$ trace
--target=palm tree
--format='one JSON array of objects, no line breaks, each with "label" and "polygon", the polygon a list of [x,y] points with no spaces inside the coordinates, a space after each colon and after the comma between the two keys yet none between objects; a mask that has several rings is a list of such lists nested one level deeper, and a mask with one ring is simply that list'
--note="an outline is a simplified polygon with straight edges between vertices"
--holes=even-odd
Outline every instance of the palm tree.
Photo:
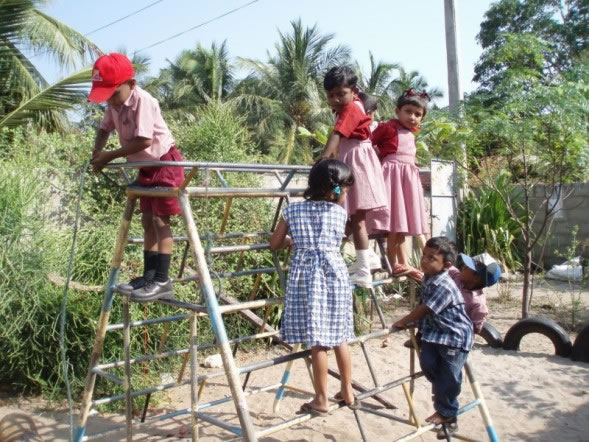
[{"label": "palm tree", "polygon": [[324,73],[333,66],[346,62],[349,58],[350,52],[347,47],[340,45],[330,48],[329,45],[334,38],[333,34],[321,35],[317,26],[304,27],[300,19],[291,22],[292,30],[287,34],[279,31],[279,42],[275,45],[276,55],[269,55],[267,62],[250,59],[240,59],[240,64],[250,70],[249,76],[241,82],[234,92],[236,105],[245,108],[258,135],[267,144],[264,148],[277,142],[284,143],[277,158],[283,162],[299,161],[310,162],[312,158],[308,139],[296,139],[297,127],[305,127],[311,130],[322,117],[331,113],[324,103],[322,81]]},{"label": "palm tree", "polygon": [[363,74],[358,62],[356,62],[357,68],[359,75],[359,85],[361,90],[378,98],[379,106],[379,114],[382,116],[389,116],[395,107],[395,97],[391,90],[392,84],[393,71],[401,69],[400,63],[389,63],[381,61],[376,62],[372,52],[369,52],[370,68],[368,75]]},{"label": "palm tree", "polygon": [[398,77],[392,80],[390,88],[394,96],[399,96],[404,90],[413,89],[420,91],[425,90],[432,100],[443,96],[443,92],[438,88],[428,88],[428,84],[425,78],[420,75],[418,71],[413,71],[407,72],[404,68],[400,67],[398,69]]},{"label": "palm tree", "polygon": [[68,69],[76,68],[87,63],[90,57],[101,53],[97,46],[73,29],[40,11],[37,7],[43,4],[44,0],[2,0],[0,4],[0,128],[18,125],[33,121],[38,127],[52,130],[65,128],[64,111],[71,108],[82,99],[91,76],[91,69],[87,68],[70,75],[50,86],[35,67],[34,58],[40,55],[48,56],[54,59],[62,66]]},{"label": "palm tree", "polygon": [[233,87],[233,69],[229,61],[229,56],[225,40],[219,47],[214,41],[209,50],[198,44],[194,50],[185,50],[180,53],[173,62],[169,61],[169,67],[162,69],[157,77],[150,79],[144,83],[145,88],[160,100],[162,108],[168,110],[187,110],[202,104],[206,104],[214,102],[219,103],[228,96]]}]

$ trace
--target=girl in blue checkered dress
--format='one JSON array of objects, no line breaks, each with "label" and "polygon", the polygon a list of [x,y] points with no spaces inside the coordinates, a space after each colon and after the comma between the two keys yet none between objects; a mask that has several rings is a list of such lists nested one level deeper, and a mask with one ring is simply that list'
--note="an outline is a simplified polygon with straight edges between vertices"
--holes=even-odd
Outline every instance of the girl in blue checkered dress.
[{"label": "girl in blue checkered dress", "polygon": [[341,377],[340,399],[349,405],[356,405],[351,385],[351,367],[349,351],[346,342],[354,337],[353,326],[352,293],[348,272],[340,252],[341,241],[344,235],[347,213],[340,204],[344,201],[348,190],[355,180],[350,168],[345,163],[332,159],[320,160],[311,170],[304,201],[290,204],[284,211],[270,242],[272,250],[293,246],[294,252],[290,266],[281,331],[282,339],[288,343],[302,343],[311,348],[315,395],[314,400],[301,406],[300,413],[326,414],[328,407],[327,376],[328,372],[327,349],[333,347]]}]

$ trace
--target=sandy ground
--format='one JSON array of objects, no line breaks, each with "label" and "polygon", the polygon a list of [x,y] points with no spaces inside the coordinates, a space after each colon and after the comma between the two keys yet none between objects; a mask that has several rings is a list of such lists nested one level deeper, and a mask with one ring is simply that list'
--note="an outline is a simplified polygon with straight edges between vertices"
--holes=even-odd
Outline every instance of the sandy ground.
[{"label": "sandy ground", "polygon": [[[530,335],[524,338],[521,351],[513,352],[490,348],[478,342],[471,353],[470,360],[484,395],[500,440],[509,441],[589,441],[589,365],[552,355],[553,349],[549,340],[541,335]],[[359,441],[361,437],[352,410],[341,409],[324,418],[319,417],[265,437],[265,441]],[[0,417],[15,411],[24,411],[33,417],[44,440],[59,441],[68,440],[68,416],[63,409],[48,409],[43,401],[33,398],[4,398],[0,404]],[[407,332],[399,332],[389,337],[385,346],[382,339],[369,340],[367,347],[380,384],[384,384],[409,373],[409,350],[402,345],[407,339]],[[535,313],[567,319],[571,316],[564,313],[571,294],[579,294],[583,306],[580,312],[581,320],[589,320],[589,289],[552,283],[539,285],[534,302]],[[277,424],[293,417],[295,412],[309,396],[289,391],[281,404],[280,412],[275,416],[272,412],[273,392],[255,394],[247,400],[256,427]],[[489,292],[491,314],[489,320],[503,335],[519,316],[519,284],[511,283]],[[187,414],[161,422],[154,422],[135,429],[134,440],[190,440],[190,422]],[[360,416],[370,441],[392,440],[413,431],[410,426],[360,411]],[[150,409],[149,416],[153,417],[190,406],[190,392],[187,386],[159,396],[157,408]],[[398,408],[389,411],[373,400],[366,400],[364,406],[383,411],[402,419],[408,419],[408,406],[401,386],[382,394]],[[459,418],[460,433],[474,440],[488,440],[481,416],[476,409]],[[430,385],[423,377],[415,382],[415,401],[420,422],[433,412],[430,397]],[[256,388],[278,383],[285,367],[281,365],[254,372],[249,381],[249,387]],[[374,385],[360,347],[353,346],[353,378],[367,386]],[[90,416],[88,432],[92,433],[114,427],[125,420],[121,415],[105,414]],[[305,390],[312,390],[305,363],[300,359],[294,363],[291,384]],[[205,389],[201,402],[207,402],[230,394],[223,378],[218,378]],[[238,355],[238,366],[286,353],[282,349],[275,347],[268,350]],[[228,432],[205,423],[200,428],[200,441],[229,440],[234,437]],[[234,424],[238,423],[232,402],[207,410],[213,416]],[[401,316],[407,309],[406,303],[390,304],[388,314],[392,318]],[[465,379],[460,400],[462,406],[474,399],[469,383]],[[125,440],[124,431],[98,440],[107,441]],[[436,433],[428,432],[416,440],[436,441]],[[336,379],[330,379],[330,393],[335,394],[339,388]],[[330,365],[335,368],[335,359],[331,356]],[[510,291],[514,300],[506,299]]]}]

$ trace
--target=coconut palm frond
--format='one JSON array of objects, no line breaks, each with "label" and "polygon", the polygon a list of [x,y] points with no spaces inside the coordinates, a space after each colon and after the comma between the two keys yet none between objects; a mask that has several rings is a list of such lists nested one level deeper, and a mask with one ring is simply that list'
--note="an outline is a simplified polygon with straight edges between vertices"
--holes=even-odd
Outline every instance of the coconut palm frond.
[{"label": "coconut palm frond", "polygon": [[7,114],[0,117],[0,128],[20,125],[33,121],[58,129],[62,128],[62,124],[55,118],[55,113],[70,109],[84,99],[88,84],[91,80],[91,68],[87,68],[68,76],[42,90],[27,100],[21,103],[18,107]]},{"label": "coconut palm frond", "polygon": [[23,29],[23,41],[34,50],[45,54],[56,59],[59,64],[67,68],[75,68],[81,65],[87,64],[91,59],[103,54],[102,52],[96,45],[74,29],[36,9],[32,9]]},{"label": "coconut palm frond", "polygon": [[0,41],[4,42],[17,40],[21,34],[22,29],[26,22],[32,9],[34,9],[36,1],[30,0],[2,0],[0,3]]},{"label": "coconut palm frond", "polygon": [[0,97],[10,93],[18,95],[27,98],[37,93],[40,88],[46,88],[48,84],[41,74],[29,60],[11,41],[6,41],[0,44],[2,55],[0,59]]}]

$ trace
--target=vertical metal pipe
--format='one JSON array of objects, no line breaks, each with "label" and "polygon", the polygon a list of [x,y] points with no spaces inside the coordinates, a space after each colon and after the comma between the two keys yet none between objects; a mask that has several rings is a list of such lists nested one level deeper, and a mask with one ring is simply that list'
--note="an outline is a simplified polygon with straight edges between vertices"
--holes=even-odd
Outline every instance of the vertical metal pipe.
[{"label": "vertical metal pipe", "polygon": [[[274,414],[277,414],[280,408],[280,402],[284,395],[285,391],[285,387],[290,379],[291,371],[292,367],[294,363],[294,360],[290,360],[286,365],[284,374],[281,381],[281,385],[276,392],[274,401],[273,406],[273,410]],[[292,349],[292,353],[297,353],[301,349],[301,344],[295,344]]]},{"label": "vertical metal pipe", "polygon": [[179,200],[194,261],[199,278],[199,283],[207,308],[214,334],[219,347],[225,370],[245,440],[252,441],[257,441],[254,425],[251,420],[246,399],[240,384],[239,374],[234,360],[232,356],[222,316],[221,316],[217,299],[206,262],[204,250],[201,243],[197,228],[192,215],[187,192],[182,190],[179,195]]},{"label": "vertical metal pipe", "polygon": [[123,339],[125,363],[124,367],[125,375],[124,388],[125,392],[126,412],[126,433],[127,441],[131,442],[133,438],[132,433],[133,406],[131,376],[130,351],[130,323],[129,300],[129,296],[123,296]]},{"label": "vertical metal pipe", "polygon": [[[412,279],[409,282],[410,306],[411,310],[415,308],[416,304],[416,284]],[[413,375],[415,374],[415,358],[417,349],[413,346],[410,350],[410,374]],[[412,398],[415,388],[415,382],[413,378],[411,378],[410,383],[410,394]],[[414,333],[411,328],[410,335]]]},{"label": "vertical metal pipe", "polygon": [[233,198],[229,197],[226,202],[224,214],[222,220],[220,229],[219,234],[222,235],[224,234],[226,226],[233,200]]},{"label": "vertical metal pipe", "polygon": [[402,386],[410,411],[410,419],[409,419],[418,429],[421,425],[419,422],[416,412],[412,396],[406,383],[403,383]]},{"label": "vertical metal pipe", "polygon": [[370,296],[371,296],[373,305],[376,310],[382,325],[382,329],[387,328],[386,324],[386,320],[382,311],[380,307],[379,302],[374,289],[372,286],[369,290]]},{"label": "vertical metal pipe", "polygon": [[96,375],[93,371],[94,367],[99,363],[103,347],[110,314],[112,308],[113,294],[113,287],[117,284],[120,266],[126,243],[134,209],[135,207],[136,199],[128,197],[122,218],[115,246],[109,277],[105,289],[105,294],[103,304],[98,322],[97,331],[91,357],[81,404],[79,425],[75,437],[75,442],[81,442],[84,438],[88,416],[91,407],[92,397],[96,379]]},{"label": "vertical metal pipe", "polygon": [[490,442],[498,442],[499,440],[498,436],[494,428],[492,420],[483,395],[475,376],[469,361],[467,361],[464,366],[465,372],[468,378],[475,397],[480,403],[478,407],[484,422],[489,438]]},{"label": "vertical metal pipe", "polygon": [[365,346],[365,342],[360,342],[361,348],[365,357],[366,361],[368,367],[375,386],[376,388],[380,385],[376,376],[376,374],[372,365],[369,354]]},{"label": "vertical metal pipe", "polygon": [[197,344],[198,346],[197,337],[197,317],[196,312],[192,312],[190,319],[190,342],[191,370],[191,414],[192,436],[192,441],[194,442],[198,441],[198,421],[197,417],[198,397],[198,389],[197,366],[198,361],[197,359],[198,353]]},{"label": "vertical metal pipe", "polygon": [[187,241],[185,247],[183,254],[179,270],[178,277],[178,278],[182,278],[184,271],[186,263],[188,253],[190,245]]},{"label": "vertical metal pipe", "polygon": [[363,442],[367,442],[368,440],[366,436],[365,430],[360,418],[358,410],[353,410],[354,414],[359,430],[360,431]]}]

